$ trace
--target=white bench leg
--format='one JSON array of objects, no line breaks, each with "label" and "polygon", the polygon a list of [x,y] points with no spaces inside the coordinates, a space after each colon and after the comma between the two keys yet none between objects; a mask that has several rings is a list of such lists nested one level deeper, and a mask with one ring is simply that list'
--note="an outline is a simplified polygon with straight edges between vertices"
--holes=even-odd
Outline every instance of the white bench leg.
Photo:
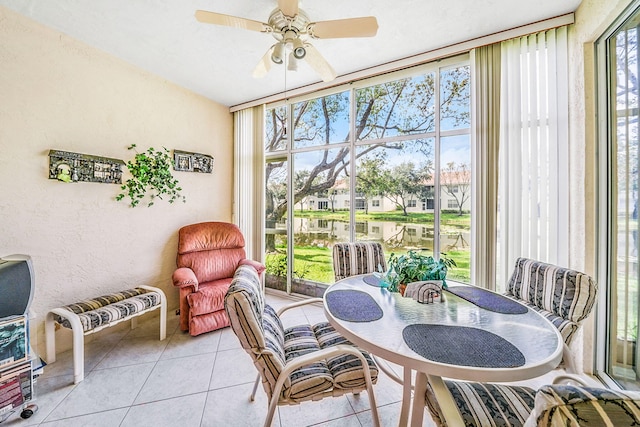
[{"label": "white bench leg", "polygon": [[138,287],[145,289],[156,292],[160,295],[160,308],[159,306],[160,312],[160,341],[164,340],[166,337],[166,330],[167,308],[167,303],[166,296],[162,290],[156,287],[145,285],[141,285]]},{"label": "white bench leg", "polygon": [[84,336],[81,326],[80,328],[72,328],[73,336],[73,352],[74,374],[74,384],[78,384],[79,382],[83,381],[84,377]]},{"label": "white bench leg", "polygon": [[53,311],[46,314],[45,325],[46,352],[47,360],[46,358],[47,363],[53,363],[56,361],[55,338],[55,323],[53,315]]},{"label": "white bench leg", "polygon": [[165,293],[161,293],[161,297],[160,318],[160,339],[161,341],[165,339],[166,337],[166,331],[167,309],[167,305],[166,298],[164,294]]},{"label": "white bench leg", "polygon": [[[53,315],[54,313],[68,320],[71,326],[73,337],[73,353],[74,375],[74,384],[81,382],[84,378],[84,331],[79,317],[73,312],[60,308],[54,308],[47,315],[47,321],[45,326],[47,335],[47,356],[50,357],[50,350],[53,355],[55,362],[55,335],[53,321]],[[47,322],[50,317],[51,322]]]}]

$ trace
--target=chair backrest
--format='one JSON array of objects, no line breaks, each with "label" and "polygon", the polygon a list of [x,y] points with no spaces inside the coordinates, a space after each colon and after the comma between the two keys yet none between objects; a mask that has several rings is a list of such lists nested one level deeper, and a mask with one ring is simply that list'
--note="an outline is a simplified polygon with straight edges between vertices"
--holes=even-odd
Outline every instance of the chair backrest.
[{"label": "chair backrest", "polygon": [[377,272],[386,272],[387,266],[382,245],[378,242],[356,242],[354,243],[336,243],[333,248],[333,266],[336,281],[355,275]]},{"label": "chair backrest", "polygon": [[535,397],[535,405],[528,421],[536,421],[530,425],[544,426],[625,426],[640,425],[640,392],[618,391],[608,389],[565,385],[545,385],[538,390]]},{"label": "chair backrest", "polygon": [[[252,266],[242,265],[237,270],[225,297],[224,305],[234,332],[238,338],[243,348],[252,358],[263,380],[263,385],[270,400],[275,385],[285,365],[284,340],[284,330],[281,322],[275,310],[264,301],[258,274]],[[291,387],[290,379],[284,383],[283,392]]]},{"label": "chair backrest", "polygon": [[590,314],[595,303],[597,291],[597,284],[589,275],[573,270],[525,258],[518,258],[513,273],[507,287],[506,294],[534,306],[551,313],[567,321],[568,325],[555,325],[560,328],[567,345],[578,324]]},{"label": "chair backrest", "polygon": [[597,291],[597,286],[595,282],[589,275],[573,270],[520,257],[516,262],[515,268],[507,287],[507,294],[511,295],[530,304],[551,312],[567,320],[579,322],[586,318],[590,313],[594,305]]},{"label": "chair backrest", "polygon": [[178,250],[176,262],[178,268],[185,267],[192,269],[200,282],[205,282],[232,277],[241,260],[246,258],[244,238],[239,228],[234,224],[223,222],[203,222],[182,227],[178,233]]}]

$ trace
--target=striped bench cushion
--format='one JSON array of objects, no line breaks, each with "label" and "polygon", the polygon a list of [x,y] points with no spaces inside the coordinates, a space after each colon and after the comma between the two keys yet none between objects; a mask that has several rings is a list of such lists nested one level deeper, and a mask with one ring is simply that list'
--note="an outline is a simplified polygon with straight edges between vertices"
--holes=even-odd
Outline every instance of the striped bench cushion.
[{"label": "striped bench cushion", "polygon": [[[499,426],[522,427],[529,416],[534,406],[536,390],[526,387],[510,386],[484,383],[447,381],[445,379],[445,384],[449,390],[462,417],[465,427]],[[426,395],[426,405],[437,425],[447,426],[440,411],[439,405],[429,385]]]},{"label": "striped bench cushion", "polygon": [[[87,300],[61,307],[78,315],[84,332],[90,331],[99,327],[130,316],[161,304],[161,297],[158,293],[141,288],[136,288],[102,296],[89,300]],[[54,315],[54,319],[64,327],[71,328],[70,322],[66,319],[58,315]]]},{"label": "striped bench cushion", "polygon": [[381,244],[377,242],[358,242],[354,243],[338,243],[333,246],[333,263],[335,278],[336,281],[355,275],[377,272],[385,272],[387,267],[383,249]]},{"label": "striped bench cushion", "polygon": [[571,427],[588,426],[635,426],[640,425],[640,392],[621,391],[599,388],[581,387],[566,385],[547,385],[540,388],[535,397],[535,406],[525,426],[567,426]]}]

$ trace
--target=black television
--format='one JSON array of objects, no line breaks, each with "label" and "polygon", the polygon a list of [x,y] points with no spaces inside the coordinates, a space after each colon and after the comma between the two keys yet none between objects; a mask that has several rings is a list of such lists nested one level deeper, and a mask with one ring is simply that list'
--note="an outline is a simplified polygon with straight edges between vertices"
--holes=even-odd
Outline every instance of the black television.
[{"label": "black television", "polygon": [[27,315],[30,306],[33,298],[35,286],[34,274],[31,257],[27,255],[14,254],[0,258],[0,319],[7,317]]}]

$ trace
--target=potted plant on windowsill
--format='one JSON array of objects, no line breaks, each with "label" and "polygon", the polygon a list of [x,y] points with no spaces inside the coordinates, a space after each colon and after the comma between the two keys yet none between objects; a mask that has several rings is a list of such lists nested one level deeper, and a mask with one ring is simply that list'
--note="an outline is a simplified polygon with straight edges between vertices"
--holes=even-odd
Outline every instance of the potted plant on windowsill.
[{"label": "potted plant on windowsill", "polygon": [[446,254],[442,254],[437,261],[433,256],[422,254],[425,249],[419,250],[410,250],[406,254],[402,255],[391,254],[389,259],[387,272],[385,278],[389,285],[388,289],[391,291],[398,291],[402,293],[407,284],[413,282],[429,280],[442,280],[443,289],[447,287],[446,282],[446,277],[449,267],[457,266],[454,260],[446,257]]}]

